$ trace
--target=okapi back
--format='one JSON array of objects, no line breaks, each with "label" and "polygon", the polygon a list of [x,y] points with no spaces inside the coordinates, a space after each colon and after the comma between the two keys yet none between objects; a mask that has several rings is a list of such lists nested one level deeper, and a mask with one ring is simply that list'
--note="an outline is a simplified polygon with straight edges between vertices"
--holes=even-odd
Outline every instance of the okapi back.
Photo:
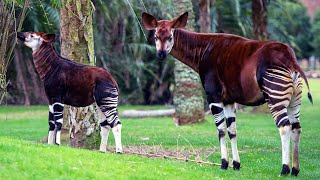
[{"label": "okapi back", "polygon": [[217,94],[221,92],[221,102],[228,103],[236,102],[247,105],[258,105],[265,102],[263,93],[260,91],[261,87],[261,81],[266,69],[275,66],[288,68],[291,72],[298,71],[306,81],[305,75],[298,64],[292,49],[287,45],[282,43],[269,41],[259,41],[247,39],[239,36],[228,34],[212,34],[196,33],[177,28],[174,32],[174,45],[171,54],[182,62],[198,72],[203,83],[203,86],[212,86]]},{"label": "okapi back", "polygon": [[[110,86],[115,88],[119,90],[118,86],[116,82],[109,72],[105,69],[91,66],[88,66],[76,63],[68,59],[62,57],[56,52],[52,43],[46,43],[44,42],[37,51],[33,53],[34,64],[37,71],[41,79],[44,83],[45,88],[47,96],[50,102],[56,102],[58,97],[63,103],[71,105],[77,107],[81,107],[89,105],[94,103],[94,99],[93,95],[96,83],[109,82]],[[50,97],[55,97],[55,99],[50,99]]]}]

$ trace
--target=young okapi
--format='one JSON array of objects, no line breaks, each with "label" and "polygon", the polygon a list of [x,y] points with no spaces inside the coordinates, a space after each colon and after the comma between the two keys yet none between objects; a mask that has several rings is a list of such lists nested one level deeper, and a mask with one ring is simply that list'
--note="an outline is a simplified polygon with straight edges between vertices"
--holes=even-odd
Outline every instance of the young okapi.
[{"label": "young okapi", "polygon": [[[184,30],[187,23],[188,14],[187,12],[172,21],[166,20],[157,21],[155,17],[146,13],[141,14],[144,27],[148,30],[155,30],[154,36],[158,60],[164,60],[170,52],[177,59],[190,67],[200,75],[201,81],[207,96],[208,103],[214,117],[214,120],[218,130],[218,135],[220,143],[222,162],[221,169],[228,169],[228,156],[225,136],[227,128],[231,144],[233,160],[233,169],[240,170],[240,159],[238,153],[236,138],[236,115],[234,103],[239,103],[244,105],[255,106],[267,102],[273,117],[280,133],[282,145],[282,167],[281,176],[290,173],[290,149],[290,131],[292,132],[293,152],[292,175],[297,175],[300,169],[299,164],[299,145],[301,129],[299,121],[300,109],[302,93],[302,87],[301,76],[308,87],[308,98],[312,101],[308,83],[305,75],[299,66],[293,51],[288,45],[276,42],[251,40],[239,36],[228,34],[212,34],[196,33]],[[226,128],[224,121],[226,119]]]},{"label": "young okapi", "polygon": [[118,86],[116,82],[109,72],[106,69],[78,64],[68,59],[61,57],[55,50],[53,44],[56,38],[54,34],[47,34],[40,32],[18,32],[17,37],[24,42],[24,44],[32,49],[35,68],[44,84],[46,95],[49,101],[49,125],[48,144],[53,144],[54,135],[54,131],[56,128],[55,144],[60,145],[60,136],[63,119],[63,112],[64,104],[70,105],[76,107],[82,107],[87,106],[96,102],[100,120],[101,132],[101,138],[100,151],[106,152],[106,145],[110,129],[111,128],[115,138],[117,153],[122,153],[121,134],[121,128],[122,126],[117,114],[118,94]]}]

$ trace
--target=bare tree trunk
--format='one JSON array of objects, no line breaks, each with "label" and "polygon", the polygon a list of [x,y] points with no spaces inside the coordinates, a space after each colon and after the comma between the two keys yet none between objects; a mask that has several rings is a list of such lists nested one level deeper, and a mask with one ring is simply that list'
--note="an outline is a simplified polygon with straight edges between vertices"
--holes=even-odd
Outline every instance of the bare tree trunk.
[{"label": "bare tree trunk", "polygon": [[[174,120],[177,125],[189,124],[204,121],[204,101],[202,95],[202,87],[199,82],[200,82],[198,74],[188,67],[179,61],[175,59],[175,67],[174,71],[175,75],[175,81],[176,85],[174,95],[174,103],[176,112],[175,115]],[[187,11],[189,12],[188,26],[187,29],[194,30],[194,15],[191,0],[172,0],[176,10],[176,16],[182,14]]]},{"label": "bare tree trunk", "polygon": [[267,0],[252,0],[252,18],[254,35],[255,39],[262,40],[266,40],[268,39],[267,26]]},{"label": "bare tree trunk", "polygon": [[211,28],[210,13],[210,0],[199,0],[200,13],[199,17],[200,27],[200,32],[207,33],[211,32]]},{"label": "bare tree trunk", "polygon": [[[93,3],[89,0],[84,0],[80,1],[74,0],[62,0],[62,6],[60,12],[61,25],[60,29],[61,37],[61,54],[62,56],[75,61],[81,63],[88,65],[95,65],[94,49],[93,32],[92,17],[93,13]],[[81,108],[77,108],[73,107],[65,106],[64,117],[64,123],[70,122],[70,142],[71,146],[76,147],[82,147],[86,146],[86,137],[92,134],[98,127],[98,119],[95,115],[96,110],[94,105],[89,105],[91,106]]]},{"label": "bare tree trunk", "polygon": [[[21,66],[21,61],[20,63],[19,60],[23,59],[22,56],[21,48],[16,48],[15,50],[15,54],[14,61],[17,79],[17,87],[22,90],[24,101],[24,105],[30,105],[30,100],[28,91],[26,83],[27,83],[24,75],[26,74],[22,72],[24,71],[23,70]],[[26,63],[24,62],[22,62],[22,63]]]},{"label": "bare tree trunk", "polygon": [[[254,35],[255,39],[260,40],[266,40],[268,39],[267,26],[267,0],[252,0],[252,18]],[[265,104],[254,108],[253,111],[256,112],[269,112],[269,108],[268,108],[267,104]]]}]

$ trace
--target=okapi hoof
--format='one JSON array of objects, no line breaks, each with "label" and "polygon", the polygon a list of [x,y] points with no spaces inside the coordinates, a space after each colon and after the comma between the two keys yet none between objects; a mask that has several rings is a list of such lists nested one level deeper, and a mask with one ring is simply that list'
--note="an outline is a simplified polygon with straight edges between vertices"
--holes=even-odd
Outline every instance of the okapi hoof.
[{"label": "okapi hoof", "polygon": [[291,175],[293,176],[297,176],[300,170],[299,170],[294,167],[292,167],[292,170]]},{"label": "okapi hoof", "polygon": [[236,161],[233,161],[233,169],[236,170],[240,170],[240,163]]},{"label": "okapi hoof", "polygon": [[227,170],[228,166],[228,161],[225,160],[227,159],[222,159],[221,168],[222,169]]},{"label": "okapi hoof", "polygon": [[123,154],[123,152],[116,152],[116,154]]},{"label": "okapi hoof", "polygon": [[284,176],[290,173],[290,169],[288,165],[284,164],[283,163],[281,174],[279,175]]}]

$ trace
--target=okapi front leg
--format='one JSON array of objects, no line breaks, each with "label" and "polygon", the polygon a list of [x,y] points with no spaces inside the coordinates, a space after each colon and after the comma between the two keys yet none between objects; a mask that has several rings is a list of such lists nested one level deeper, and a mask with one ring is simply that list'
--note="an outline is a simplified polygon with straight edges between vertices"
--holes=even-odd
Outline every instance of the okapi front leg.
[{"label": "okapi front leg", "polygon": [[64,104],[60,103],[55,103],[51,106],[53,106],[54,116],[56,130],[55,143],[56,145],[60,145],[61,143],[60,139],[62,126],[63,122],[63,114]]},{"label": "okapi front leg", "polygon": [[240,168],[240,160],[237,146],[236,135],[236,112],[234,104],[230,105],[228,105],[224,106],[224,113],[226,118],[226,122],[228,131],[228,134],[230,139],[232,151],[233,159],[233,169],[235,170],[239,170]]},{"label": "okapi front leg", "polygon": [[214,120],[217,127],[219,140],[220,144],[221,154],[221,159],[222,163],[221,165],[221,169],[227,169],[228,167],[228,158],[226,142],[225,136],[226,134],[226,129],[224,121],[224,117],[223,104],[221,103],[211,103],[209,106],[211,110],[214,117]]},{"label": "okapi front leg", "polygon": [[55,125],[54,118],[54,113],[52,105],[49,105],[49,114],[48,121],[49,125],[48,140],[48,144],[53,144],[54,136]]}]

